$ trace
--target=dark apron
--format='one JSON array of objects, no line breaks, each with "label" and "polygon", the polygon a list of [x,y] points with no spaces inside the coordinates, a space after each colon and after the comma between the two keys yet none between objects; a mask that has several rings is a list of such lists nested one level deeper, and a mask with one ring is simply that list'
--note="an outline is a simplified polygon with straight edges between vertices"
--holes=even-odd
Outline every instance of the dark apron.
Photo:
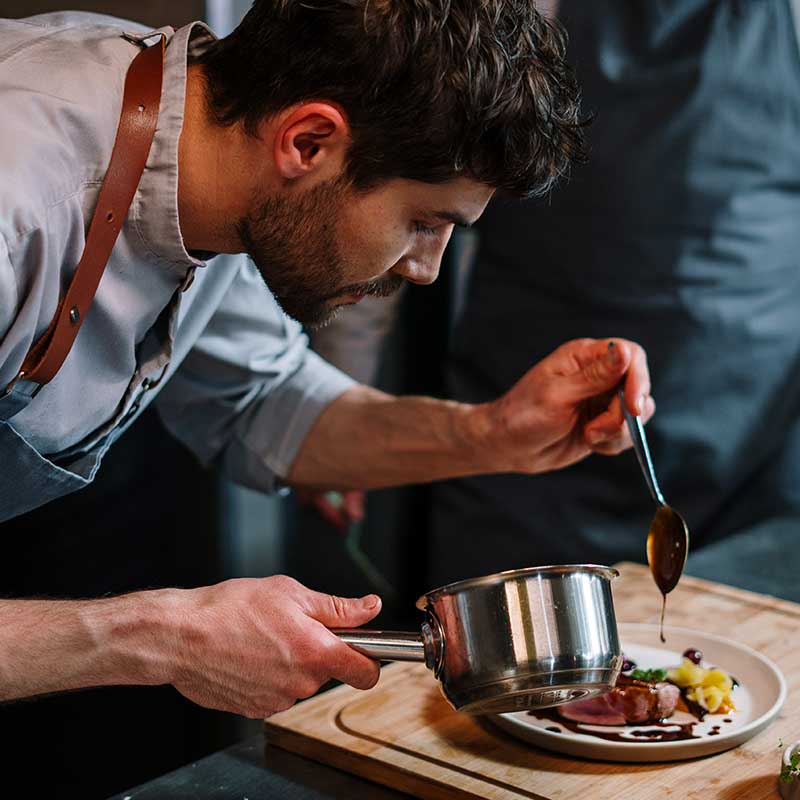
[{"label": "dark apron", "polygon": [[[664,496],[687,518],[696,548],[773,516],[800,512],[800,60],[789,0],[681,0],[640,3],[562,1],[561,17],[570,34],[570,51],[584,95],[584,111],[597,115],[588,132],[592,160],[543,202],[494,204],[485,217],[480,250],[467,304],[455,333],[449,368],[450,389],[457,399],[484,402],[506,390],[533,364],[569,338],[617,336],[638,340],[648,350],[658,411],[647,429]],[[464,479],[440,485],[435,494],[428,584],[531,564],[645,559],[644,540],[653,508],[632,453],[614,459],[595,456],[563,472],[539,476],[499,476]]]}]

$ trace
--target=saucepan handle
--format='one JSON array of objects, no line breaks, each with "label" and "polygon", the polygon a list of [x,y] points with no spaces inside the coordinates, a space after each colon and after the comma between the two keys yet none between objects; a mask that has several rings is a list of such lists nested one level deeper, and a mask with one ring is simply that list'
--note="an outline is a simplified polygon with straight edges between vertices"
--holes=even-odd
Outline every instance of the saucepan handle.
[{"label": "saucepan handle", "polygon": [[344,642],[359,652],[375,660],[425,662],[426,656],[422,636],[418,633],[356,629],[339,629],[331,631]]}]

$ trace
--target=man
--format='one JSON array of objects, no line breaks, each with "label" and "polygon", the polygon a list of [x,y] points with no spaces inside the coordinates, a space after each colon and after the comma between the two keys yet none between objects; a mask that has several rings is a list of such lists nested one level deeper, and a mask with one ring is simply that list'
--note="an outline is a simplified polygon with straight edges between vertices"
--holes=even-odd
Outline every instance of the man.
[{"label": "man", "polygon": [[[558,12],[569,32],[569,61],[575,64],[586,110],[595,116],[588,137],[592,158],[550,202],[495,203],[480,222],[480,243],[468,300],[455,334],[448,369],[452,398],[477,403],[504,390],[535,360],[578,331],[591,336],[612,328],[646,346],[660,408],[648,435],[662,491],[689,523],[694,554],[686,566],[700,575],[799,600],[795,552],[800,504],[800,268],[800,100],[797,2],[739,3],[734,0],[678,0],[640,5],[562,0]],[[559,475],[470,476],[436,486],[428,575],[433,584],[471,575],[478,566],[490,570],[525,565],[532,556],[554,562],[642,560],[653,506],[634,456],[612,460],[590,459]],[[488,525],[498,532],[491,547],[482,547]],[[489,335],[507,343],[500,351],[487,345]]]},{"label": "man", "polygon": [[[453,226],[474,224],[497,188],[523,196],[546,189],[582,153],[574,85],[564,64],[562,35],[528,4],[329,0],[258,0],[233,35],[219,42],[200,24],[162,32],[169,37],[158,127],[142,180],[79,336],[57,376],[36,394],[20,372],[26,354],[49,324],[78,261],[111,152],[125,71],[150,34],[116,21],[78,15],[53,15],[0,26],[0,85],[4,118],[0,156],[0,385],[9,386],[0,406],[0,446],[5,466],[0,487],[0,514],[6,518],[88,484],[110,445],[155,397],[168,427],[205,462],[218,464],[241,482],[268,492],[279,485],[313,488],[368,488],[486,472],[541,472],[579,461],[592,451],[613,454],[628,445],[614,387],[625,379],[631,412],[653,414],[644,352],[627,340],[575,340],[533,368],[502,398],[477,406],[420,398],[397,398],[360,386],[308,351],[299,326],[280,311],[307,325],[322,324],[341,305],[434,279]],[[0,601],[0,700],[106,684],[170,684],[201,705],[261,718],[312,694],[330,677],[367,689],[378,679],[378,665],[342,644],[327,628],[359,626],[379,612],[378,597],[347,600],[311,592],[287,577],[231,582],[189,591],[168,589],[82,602]],[[253,261],[215,257],[219,253],[247,253]]]}]

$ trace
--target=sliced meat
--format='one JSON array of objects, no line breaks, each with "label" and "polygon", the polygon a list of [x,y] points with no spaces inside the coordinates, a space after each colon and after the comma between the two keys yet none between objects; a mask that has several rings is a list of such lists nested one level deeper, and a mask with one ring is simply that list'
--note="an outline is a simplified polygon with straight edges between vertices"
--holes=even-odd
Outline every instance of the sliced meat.
[{"label": "sliced meat", "polygon": [[617,726],[626,724],[626,717],[612,705],[613,690],[611,693],[569,703],[558,706],[556,710],[561,717],[581,723],[604,726]]},{"label": "sliced meat", "polygon": [[654,683],[637,680],[625,675],[620,675],[613,690],[605,695],[558,706],[558,713],[565,718],[586,724],[605,725],[623,725],[627,723],[639,724],[656,721],[670,717],[675,711],[680,694],[678,687],[670,683],[664,682]]},{"label": "sliced meat", "polygon": [[625,716],[628,723],[641,723],[655,721],[669,717],[674,713],[680,694],[678,687],[670,683],[665,682],[653,683],[636,680],[625,675],[621,675],[611,693],[611,702],[613,707]]}]

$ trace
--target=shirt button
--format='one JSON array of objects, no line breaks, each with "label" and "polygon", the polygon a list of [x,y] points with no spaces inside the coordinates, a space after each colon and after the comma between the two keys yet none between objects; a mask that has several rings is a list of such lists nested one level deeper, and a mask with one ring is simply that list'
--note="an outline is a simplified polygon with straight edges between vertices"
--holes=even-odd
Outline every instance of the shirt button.
[{"label": "shirt button", "polygon": [[152,381],[149,379],[145,379],[142,383],[142,388],[144,391],[148,391],[153,385]]}]

